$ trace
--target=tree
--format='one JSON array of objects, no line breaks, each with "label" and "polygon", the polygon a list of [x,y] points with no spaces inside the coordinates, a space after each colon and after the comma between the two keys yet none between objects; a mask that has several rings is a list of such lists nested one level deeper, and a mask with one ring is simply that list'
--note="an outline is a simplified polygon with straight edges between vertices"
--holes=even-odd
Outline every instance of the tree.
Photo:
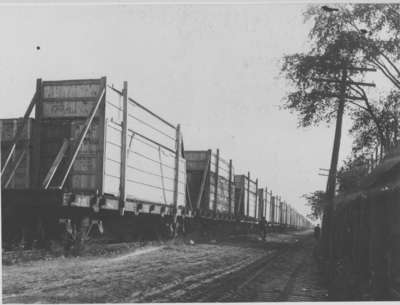
[{"label": "tree", "polygon": [[344,163],[344,165],[340,168],[338,172],[337,179],[339,187],[339,193],[347,193],[355,191],[360,188],[362,179],[368,174],[369,170],[369,162],[368,158],[364,155],[357,156],[348,158]]},{"label": "tree", "polygon": [[316,220],[320,218],[322,216],[326,201],[326,193],[323,191],[319,190],[308,194],[303,194],[305,195],[301,196],[307,200],[307,204],[311,209],[311,214],[310,214],[306,216],[310,218]]},{"label": "tree", "polygon": [[[394,86],[400,89],[400,71],[396,65],[400,57],[400,4],[350,4],[337,6],[339,10],[333,13],[327,13],[316,5],[311,5],[304,14],[306,21],[312,21],[313,25],[309,34],[310,40],[310,52],[284,56],[281,73],[292,83],[294,91],[288,93],[285,99],[284,108],[297,113],[299,117],[299,125],[304,127],[325,122],[329,123],[335,116],[337,92],[339,84],[323,82],[319,81],[324,78],[337,79],[343,66],[363,66],[376,67],[386,77],[391,81]],[[347,87],[345,111],[351,113],[364,111],[375,126],[383,151],[388,151],[391,145],[384,133],[383,123],[379,118],[377,109],[369,99],[366,91],[360,85],[353,83]],[[366,74],[350,69],[348,73],[348,81],[354,81],[357,77],[363,79]]]},{"label": "tree", "polygon": [[387,151],[400,144],[400,124],[399,120],[400,116],[400,91],[396,90],[392,90],[387,96],[381,98],[371,106],[380,124],[381,131],[376,129],[376,124],[372,122],[368,113],[362,110],[357,110],[352,113],[353,124],[350,133],[354,137],[353,148],[353,153],[357,155],[361,154],[367,156],[375,155],[375,159],[381,159],[385,146]]}]

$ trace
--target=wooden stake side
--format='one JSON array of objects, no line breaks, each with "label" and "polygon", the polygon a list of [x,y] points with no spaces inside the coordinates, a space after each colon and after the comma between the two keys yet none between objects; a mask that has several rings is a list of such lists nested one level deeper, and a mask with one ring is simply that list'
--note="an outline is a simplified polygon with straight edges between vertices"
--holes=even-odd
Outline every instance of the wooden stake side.
[{"label": "wooden stake side", "polygon": [[179,176],[179,164],[181,145],[181,128],[179,123],[176,128],[176,142],[175,161],[175,170],[174,189],[174,197],[173,202],[175,210],[176,209],[178,205],[178,196]]},{"label": "wooden stake side", "polygon": [[219,179],[219,149],[217,149],[216,152],[216,169],[215,174],[214,189],[215,187],[214,194],[214,199],[213,210],[215,214],[217,211],[218,193],[218,189],[219,183],[218,185]]},{"label": "wooden stake side", "polygon": [[232,177],[233,176],[232,169],[232,159],[230,159],[229,162],[229,175],[228,192],[229,210],[229,214],[231,214],[232,210],[232,184],[234,183]]}]

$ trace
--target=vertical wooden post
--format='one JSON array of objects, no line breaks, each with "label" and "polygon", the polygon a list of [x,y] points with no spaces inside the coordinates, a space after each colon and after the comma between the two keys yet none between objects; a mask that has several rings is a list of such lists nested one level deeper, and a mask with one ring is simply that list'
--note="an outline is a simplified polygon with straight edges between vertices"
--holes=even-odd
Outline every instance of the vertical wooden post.
[{"label": "vertical wooden post", "polygon": [[255,198],[256,196],[255,201],[255,218],[260,218],[259,216],[260,210],[259,212],[258,191],[258,178],[256,179],[256,183]]},{"label": "vertical wooden post", "polygon": [[177,209],[178,203],[178,197],[179,177],[179,167],[181,140],[181,134],[180,130],[181,128],[179,123],[176,128],[176,144],[175,163],[175,170],[174,189],[174,195],[173,202],[175,210],[175,220],[176,218]]},{"label": "vertical wooden post", "polygon": [[32,156],[33,165],[31,179],[31,187],[36,188],[40,188],[40,171],[41,167],[40,164],[41,136],[41,127],[42,121],[41,123],[42,113],[42,79],[38,78],[36,81],[36,97],[37,97],[35,109],[35,126],[33,134],[33,158]]},{"label": "vertical wooden post", "polygon": [[[100,114],[99,119],[99,124],[100,128],[99,129],[100,132],[99,137],[99,156],[102,161],[97,164],[99,164],[98,168],[99,190],[99,195],[103,195],[105,169],[104,166],[106,158],[106,152],[105,154],[106,147],[105,142],[106,144],[106,132],[107,124],[105,116],[105,111],[107,96],[107,89],[103,98],[104,102],[99,106],[99,110]],[[106,77],[102,77],[100,83],[101,83],[100,87],[100,91],[106,88],[107,81]]]},{"label": "vertical wooden post", "polygon": [[272,191],[271,193],[271,199],[272,215],[272,223],[275,224],[275,196],[272,195]]},{"label": "vertical wooden post", "polygon": [[268,189],[266,185],[265,187],[264,195],[265,197],[264,212],[264,214],[265,220],[268,221],[267,215],[268,205]]},{"label": "vertical wooden post", "polygon": [[229,207],[229,214],[231,214],[232,210],[232,191],[232,185],[233,183],[232,178],[233,180],[232,173],[232,159],[230,159],[229,162],[229,178],[228,189],[229,195],[228,193]]},{"label": "vertical wooden post", "polygon": [[214,191],[214,201],[213,210],[215,214],[217,210],[218,192],[219,172],[219,149],[217,149],[216,152],[216,169],[214,177],[215,177],[214,186],[215,190]]},{"label": "vertical wooden post", "polygon": [[261,218],[264,217],[264,208],[265,204],[264,197],[264,189],[259,189],[257,193],[258,193],[258,201],[259,219],[263,219]]},{"label": "vertical wooden post", "polygon": [[128,127],[127,120],[128,114],[127,116],[128,109],[127,111],[128,105],[128,84],[125,80],[123,84],[123,89],[122,94],[123,92],[122,125],[121,123],[122,128],[121,133],[121,152],[120,175],[120,194],[119,211],[121,216],[125,215],[124,214],[126,197],[126,172],[127,150],[127,131]]},{"label": "vertical wooden post", "polygon": [[247,204],[246,202],[247,208],[247,215],[245,213],[245,216],[250,216],[249,215],[250,213],[249,212],[250,196],[250,172],[248,172],[247,179]]}]

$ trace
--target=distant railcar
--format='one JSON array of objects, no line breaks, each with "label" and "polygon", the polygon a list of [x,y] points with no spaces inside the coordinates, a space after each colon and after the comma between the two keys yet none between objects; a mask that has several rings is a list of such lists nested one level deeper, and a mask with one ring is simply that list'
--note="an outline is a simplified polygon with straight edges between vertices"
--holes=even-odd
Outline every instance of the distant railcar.
[{"label": "distant railcar", "polygon": [[234,179],[234,169],[232,164],[232,160],[227,161],[221,157],[218,148],[215,153],[211,150],[203,151],[185,151],[185,156],[187,167],[187,186],[188,190],[187,197],[187,204],[193,208],[196,212],[205,217],[212,217],[230,219],[234,219],[234,211],[235,205],[234,200],[235,188]]},{"label": "distant railcar", "polygon": [[235,206],[236,216],[243,219],[247,220],[256,221],[258,218],[258,180],[251,180],[249,172],[248,175],[234,175],[235,187]]}]

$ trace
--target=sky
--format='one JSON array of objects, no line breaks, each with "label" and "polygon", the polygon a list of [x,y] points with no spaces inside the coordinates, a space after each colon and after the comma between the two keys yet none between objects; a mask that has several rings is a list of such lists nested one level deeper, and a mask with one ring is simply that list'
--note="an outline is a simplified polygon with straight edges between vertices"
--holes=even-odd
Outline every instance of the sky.
[{"label": "sky", "polygon": [[[108,82],[120,88],[124,80],[128,81],[128,91],[130,96],[170,121],[181,124],[185,148],[191,150],[220,149],[221,158],[233,160],[236,174],[250,172],[252,178],[258,178],[260,187],[266,186],[302,213],[310,212],[301,195],[317,190],[325,190],[326,178],[318,175],[319,168],[329,168],[334,129],[324,125],[305,129],[297,129],[297,116],[280,107],[288,90],[287,82],[280,74],[280,61],[284,55],[307,50],[309,24],[304,24],[302,13],[307,5],[300,3],[270,4],[188,4],[154,5],[0,6],[0,82],[2,86],[0,93],[0,118],[18,117],[22,116],[34,92],[36,79],[51,80],[107,77]],[[340,159],[345,157],[350,153],[351,139],[347,133],[349,122],[345,120]]]}]

